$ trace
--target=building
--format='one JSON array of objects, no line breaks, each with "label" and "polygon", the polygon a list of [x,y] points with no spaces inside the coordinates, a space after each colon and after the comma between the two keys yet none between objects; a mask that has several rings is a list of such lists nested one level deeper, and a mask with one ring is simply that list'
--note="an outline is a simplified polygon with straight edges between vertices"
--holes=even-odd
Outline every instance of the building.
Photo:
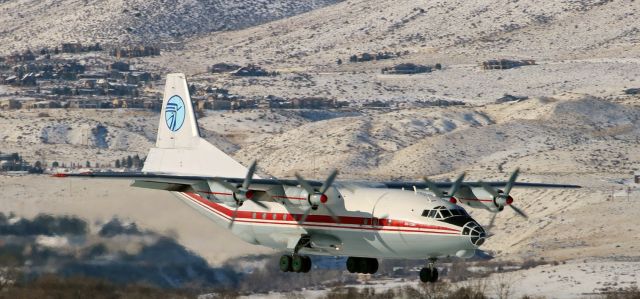
[{"label": "building", "polygon": [[411,63],[402,63],[404,64],[399,64],[393,67],[387,68],[383,68],[382,71],[383,74],[387,73],[390,74],[410,74],[427,73],[432,71],[432,68],[429,66],[422,65]]},{"label": "building", "polygon": [[121,61],[117,61],[109,65],[109,70],[116,70],[122,72],[126,72],[130,71],[130,64]]},{"label": "building", "polygon": [[214,73],[225,73],[235,71],[241,68],[241,66],[239,65],[227,63],[218,63],[209,67],[209,72]]},{"label": "building", "polygon": [[482,62],[481,66],[485,70],[496,70],[509,69],[529,65],[536,65],[535,60],[515,60],[501,59],[499,60],[490,60]]},{"label": "building", "polygon": [[83,47],[81,43],[76,43],[78,42],[74,43],[62,43],[62,52],[65,53],[79,53],[83,51]]},{"label": "building", "polygon": [[251,65],[249,65],[241,68],[236,70],[236,71],[231,72],[232,75],[237,76],[273,76],[277,75],[277,72],[270,72],[258,66],[249,64]]},{"label": "building", "polygon": [[211,109],[216,110],[231,110],[232,106],[232,104],[231,100],[226,99],[222,98],[217,98],[219,99],[213,99],[211,102]]},{"label": "building", "polygon": [[53,101],[34,101],[36,102],[32,102],[27,105],[27,108],[32,109],[38,109],[57,108],[61,108],[61,104],[59,102]]},{"label": "building", "polygon": [[5,110],[20,109],[22,106],[20,101],[13,99],[6,99],[8,100],[4,100],[0,101],[0,109]]}]

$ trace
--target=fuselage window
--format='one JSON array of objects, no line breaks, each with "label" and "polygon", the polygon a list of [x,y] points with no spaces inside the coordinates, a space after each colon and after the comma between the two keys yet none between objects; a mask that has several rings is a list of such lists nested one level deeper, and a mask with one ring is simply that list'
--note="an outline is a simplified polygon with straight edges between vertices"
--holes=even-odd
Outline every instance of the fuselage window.
[{"label": "fuselage window", "polygon": [[277,215],[275,212],[272,217],[273,220],[277,220]]},{"label": "fuselage window", "polygon": [[265,219],[265,221],[267,217],[267,213],[263,213],[262,215],[262,219]]},{"label": "fuselage window", "polygon": [[252,213],[252,218],[255,219],[256,219],[256,213],[254,213],[256,212]]}]

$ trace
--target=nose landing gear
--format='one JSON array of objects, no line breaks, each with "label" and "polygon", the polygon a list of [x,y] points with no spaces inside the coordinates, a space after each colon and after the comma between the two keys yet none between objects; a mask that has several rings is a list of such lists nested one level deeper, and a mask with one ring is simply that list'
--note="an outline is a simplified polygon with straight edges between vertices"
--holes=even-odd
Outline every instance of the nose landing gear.
[{"label": "nose landing gear", "polygon": [[429,263],[427,267],[422,268],[419,275],[421,281],[425,283],[430,282],[428,283],[433,283],[437,282],[439,277],[438,270],[435,266],[436,259],[432,258],[433,259],[429,259]]}]

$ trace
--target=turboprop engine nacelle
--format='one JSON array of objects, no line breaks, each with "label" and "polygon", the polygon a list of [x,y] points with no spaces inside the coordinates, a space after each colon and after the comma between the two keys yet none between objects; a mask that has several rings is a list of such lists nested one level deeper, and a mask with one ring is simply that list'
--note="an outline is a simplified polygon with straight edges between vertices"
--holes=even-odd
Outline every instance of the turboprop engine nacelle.
[{"label": "turboprop engine nacelle", "polygon": [[311,194],[304,189],[305,188],[291,186],[284,189],[285,195],[283,196],[274,196],[274,198],[281,200],[286,205],[288,204],[303,207],[316,207],[321,205],[332,206],[339,205],[342,201],[342,197],[338,191],[334,188],[327,189],[325,193],[321,194],[316,192]]},{"label": "turboprop engine nacelle", "polygon": [[234,191],[216,182],[212,181],[213,182],[209,182],[209,187],[210,191],[206,192],[203,192],[206,198],[211,199],[215,199],[229,205],[234,206],[238,204],[242,204],[244,201],[252,199],[256,192],[252,190],[246,190],[238,189]]}]

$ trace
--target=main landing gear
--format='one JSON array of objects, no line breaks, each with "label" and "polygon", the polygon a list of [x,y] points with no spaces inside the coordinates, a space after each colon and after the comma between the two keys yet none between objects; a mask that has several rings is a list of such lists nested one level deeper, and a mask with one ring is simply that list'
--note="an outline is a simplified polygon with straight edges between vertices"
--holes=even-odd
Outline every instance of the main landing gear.
[{"label": "main landing gear", "polygon": [[312,266],[311,259],[307,256],[295,254],[291,255],[285,255],[281,256],[279,263],[279,267],[281,271],[285,272],[306,273],[310,271]]},{"label": "main landing gear", "polygon": [[302,235],[298,241],[295,247],[292,255],[282,255],[279,261],[279,266],[280,270],[284,272],[307,273],[311,270],[312,266],[311,260],[308,256],[300,255],[298,254],[299,250],[310,245],[310,237],[307,235]]},{"label": "main landing gear", "polygon": [[373,274],[377,272],[379,265],[377,259],[373,258],[349,257],[346,262],[347,270],[351,273]]},{"label": "main landing gear", "polygon": [[434,283],[438,281],[438,270],[435,266],[436,259],[431,258],[433,259],[429,259],[429,263],[427,267],[422,268],[419,275],[421,281],[425,283],[430,282],[430,283]]}]

